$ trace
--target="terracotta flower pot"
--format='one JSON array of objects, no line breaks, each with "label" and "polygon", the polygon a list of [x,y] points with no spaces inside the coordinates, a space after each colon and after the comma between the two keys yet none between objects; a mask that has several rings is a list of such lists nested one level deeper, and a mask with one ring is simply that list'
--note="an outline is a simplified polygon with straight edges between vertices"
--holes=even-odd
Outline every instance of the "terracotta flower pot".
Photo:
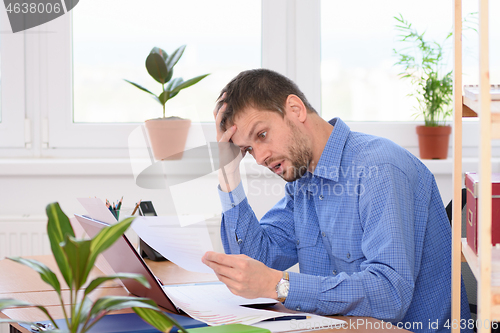
[{"label": "terracotta flower pot", "polygon": [[157,160],[177,160],[182,158],[189,130],[191,124],[191,120],[178,118],[160,118],[147,120],[145,123],[154,157]]},{"label": "terracotta flower pot", "polygon": [[416,131],[418,135],[419,144],[420,158],[425,159],[446,159],[448,154],[449,138],[451,131],[451,126],[417,126]]}]

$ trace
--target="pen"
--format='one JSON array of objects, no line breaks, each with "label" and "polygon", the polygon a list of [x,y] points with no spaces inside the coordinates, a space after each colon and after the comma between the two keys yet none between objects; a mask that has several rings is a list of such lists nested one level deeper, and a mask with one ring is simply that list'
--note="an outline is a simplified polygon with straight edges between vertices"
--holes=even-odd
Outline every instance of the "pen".
[{"label": "pen", "polygon": [[122,203],[123,199],[123,195],[118,203],[117,201],[116,210],[117,221],[118,219],[119,221],[119,216]]},{"label": "pen", "polygon": [[139,201],[136,205],[131,215],[133,216],[136,212],[139,207],[140,203],[141,203],[142,199],[140,200]]},{"label": "pen", "polygon": [[303,320],[312,318],[309,316],[282,316],[284,317],[281,317],[271,318],[266,321],[280,321],[297,320]]},{"label": "pen", "polygon": [[117,217],[115,211],[112,204],[106,199],[106,206],[117,220],[119,219]]}]

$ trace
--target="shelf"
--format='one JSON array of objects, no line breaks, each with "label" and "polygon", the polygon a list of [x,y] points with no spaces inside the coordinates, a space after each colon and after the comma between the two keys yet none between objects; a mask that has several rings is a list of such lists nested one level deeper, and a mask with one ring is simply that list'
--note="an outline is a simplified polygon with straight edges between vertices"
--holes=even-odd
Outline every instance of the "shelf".
[{"label": "shelf", "polygon": [[[491,283],[492,305],[492,320],[500,320],[500,248],[492,247],[492,263],[491,267],[492,271]],[[475,277],[478,279],[479,271],[479,266],[478,257],[468,245],[466,238],[461,238],[462,246],[462,253]]]},{"label": "shelf", "polygon": [[[500,139],[500,101],[491,101],[490,104],[491,112],[491,116],[492,130],[491,131],[492,139]],[[471,99],[465,96],[462,96],[463,105],[462,112],[462,117],[477,117],[480,112],[479,101]]]},{"label": "shelf", "polygon": [[[480,114],[480,108],[478,100],[473,100],[462,95],[463,103],[463,117],[477,117],[478,114]],[[490,105],[491,111],[492,122],[500,122],[500,101],[491,101]]]}]

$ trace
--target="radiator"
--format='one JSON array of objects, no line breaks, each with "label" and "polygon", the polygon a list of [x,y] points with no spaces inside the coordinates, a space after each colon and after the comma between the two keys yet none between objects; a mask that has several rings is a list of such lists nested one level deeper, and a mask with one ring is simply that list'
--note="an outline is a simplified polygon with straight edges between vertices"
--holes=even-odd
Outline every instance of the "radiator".
[{"label": "radiator", "polygon": [[[0,216],[0,259],[12,256],[27,256],[49,254],[51,253],[50,246],[46,230],[47,218],[44,216]],[[8,324],[0,324],[0,333],[9,333],[9,328]]]},{"label": "radiator", "polygon": [[50,254],[51,252],[46,230],[47,218],[43,216],[0,216],[0,259],[10,256],[28,256]]}]

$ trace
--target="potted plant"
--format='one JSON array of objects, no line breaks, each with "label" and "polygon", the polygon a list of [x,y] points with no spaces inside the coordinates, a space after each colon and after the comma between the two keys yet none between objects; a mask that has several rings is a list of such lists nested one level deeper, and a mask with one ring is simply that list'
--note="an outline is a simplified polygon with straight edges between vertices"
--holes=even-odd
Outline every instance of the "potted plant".
[{"label": "potted plant", "polygon": [[393,49],[398,59],[395,65],[401,65],[405,69],[399,74],[401,79],[410,79],[416,91],[409,96],[415,96],[418,101],[419,107],[416,115],[422,115],[426,124],[416,128],[419,139],[420,158],[425,159],[446,159],[448,152],[449,136],[451,132],[451,126],[445,124],[446,118],[452,113],[453,87],[452,71],[445,71],[443,61],[443,45],[453,34],[448,34],[443,43],[429,42],[424,39],[425,33],[418,33],[407,20],[401,15],[394,18],[398,21],[396,28],[399,32],[398,41],[409,46],[399,50]]},{"label": "potted plant", "polygon": [[174,116],[166,117],[166,110],[165,105],[168,100],[176,96],[180,91],[197,83],[210,74],[201,75],[185,81],[181,78],[173,78],[173,71],[174,67],[182,56],[186,47],[184,44],[169,55],[162,48],[154,47],[147,57],[145,64],[148,72],[162,87],[161,93],[157,95],[147,89],[136,83],[126,80],[125,81],[150,94],[163,106],[163,117],[154,119],[146,120],[145,124],[155,159],[159,160],[170,159],[180,159],[184,150],[191,121]]},{"label": "potted plant", "polygon": [[[8,258],[36,270],[44,282],[48,283],[57,293],[65,319],[65,327],[59,327],[54,319],[45,307],[13,299],[0,299],[0,311],[7,308],[33,306],[39,308],[47,317],[57,331],[62,332],[81,333],[86,332],[104,316],[111,311],[128,308],[132,308],[141,318],[162,332],[168,332],[174,324],[183,332],[188,332],[175,321],[162,312],[151,299],[126,296],[104,296],[92,302],[88,295],[104,282],[115,279],[133,279],[149,288],[149,284],[144,276],[136,274],[124,273],[95,278],[87,284],[87,279],[98,255],[108,248],[127,230],[134,218],[129,218],[101,230],[92,240],[77,240],[69,220],[56,202],[47,206],[46,210],[48,217],[47,231],[52,251],[60,272],[69,288],[70,296],[69,311],[66,310],[62,295],[61,283],[54,272],[45,265],[35,260],[20,258]],[[21,322],[8,319],[1,319],[0,322]],[[40,327],[40,323],[26,323],[36,327]]]}]

